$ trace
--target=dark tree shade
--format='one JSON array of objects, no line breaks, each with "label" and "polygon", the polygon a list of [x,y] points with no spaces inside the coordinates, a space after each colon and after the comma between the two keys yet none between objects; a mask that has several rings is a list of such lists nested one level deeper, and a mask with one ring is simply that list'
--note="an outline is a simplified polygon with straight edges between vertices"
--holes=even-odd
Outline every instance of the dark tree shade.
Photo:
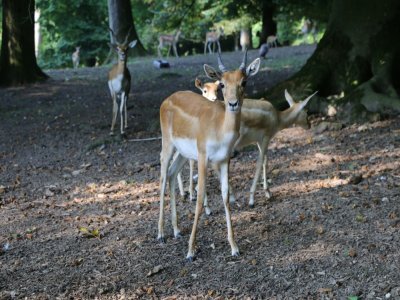
[{"label": "dark tree shade", "polygon": [[[317,90],[320,96],[338,95],[329,103],[337,108],[339,118],[345,121],[365,120],[366,116],[376,118],[376,114],[396,114],[400,112],[400,102],[399,98],[400,86],[400,41],[397,37],[400,24],[400,1],[396,0],[375,1],[349,0],[333,0],[331,12],[327,29],[315,52],[302,69],[291,78],[268,91],[266,96],[279,107],[283,108],[285,104],[283,93],[285,88],[299,95],[305,95]],[[312,109],[323,111],[327,108],[326,103],[313,100]]]},{"label": "dark tree shade", "polygon": [[263,1],[262,4],[262,29],[260,39],[260,45],[266,42],[268,36],[272,35],[276,35],[277,31],[277,25],[273,18],[275,13],[275,4],[271,1]]},{"label": "dark tree shade", "polygon": [[132,26],[128,40],[131,41],[135,39],[138,41],[136,47],[131,50],[134,53],[141,55],[145,54],[145,50],[139,38],[135,28],[134,21],[132,15],[131,5],[130,0],[108,0],[109,18],[109,23],[110,27],[114,32],[119,40],[122,41],[125,39],[126,35]]},{"label": "dark tree shade", "polygon": [[2,0],[3,9],[2,30],[2,41],[0,59],[0,85],[17,85],[44,80],[48,77],[37,65],[34,48],[34,16],[35,0]]}]

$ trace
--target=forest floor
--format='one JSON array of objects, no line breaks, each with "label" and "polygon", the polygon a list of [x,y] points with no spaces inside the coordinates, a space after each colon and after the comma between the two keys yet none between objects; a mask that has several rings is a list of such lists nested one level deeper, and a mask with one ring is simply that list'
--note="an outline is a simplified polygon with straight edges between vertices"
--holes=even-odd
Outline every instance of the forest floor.
[{"label": "forest floor", "polygon": [[[400,299],[400,117],[385,119],[373,123],[344,125],[331,118],[311,116],[312,126],[310,130],[291,128],[279,132],[271,143],[269,153],[269,174],[273,199],[267,200],[261,186],[257,190],[255,208],[249,208],[247,201],[257,155],[256,147],[247,147],[231,160],[230,180],[238,200],[231,206],[235,237],[241,253],[240,257],[231,257],[227,236],[225,216],[217,178],[210,170],[207,190],[213,215],[201,217],[197,238],[198,254],[194,263],[185,260],[194,213],[194,202],[179,197],[177,204],[183,238],[173,239],[167,200],[166,244],[156,241],[159,210],[160,140],[138,141],[134,139],[159,137],[159,108],[161,101],[176,90],[194,89],[194,77],[204,78],[202,64],[216,65],[215,56],[198,55],[171,60],[172,68],[160,70],[153,67],[151,57],[128,64],[132,74],[132,88],[128,105],[129,126],[126,139],[109,136],[112,107],[106,81],[108,68],[102,67],[46,71],[53,78],[45,83],[0,90],[0,299],[306,299]],[[249,96],[257,95],[297,71],[314,50],[313,46],[272,48],[258,75],[250,79],[246,89]],[[242,53],[223,53],[225,65],[233,68],[239,65]],[[249,62],[257,56],[257,50],[249,51]]]}]

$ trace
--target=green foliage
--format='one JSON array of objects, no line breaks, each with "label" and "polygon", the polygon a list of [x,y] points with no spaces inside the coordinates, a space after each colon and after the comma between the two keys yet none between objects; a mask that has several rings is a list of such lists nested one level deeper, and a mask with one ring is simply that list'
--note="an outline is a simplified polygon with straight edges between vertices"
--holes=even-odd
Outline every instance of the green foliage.
[{"label": "green foliage", "polygon": [[54,0],[37,0],[36,4],[41,13],[39,21],[41,27],[42,41],[40,45],[38,61],[43,68],[72,67],[71,56],[74,51],[76,46],[80,46],[81,65],[84,64],[88,65],[95,62],[103,61],[109,50],[107,43],[109,39],[108,28],[108,18],[107,5],[106,1],[88,0],[70,0],[66,2]]},{"label": "green foliage", "polygon": [[[231,37],[238,34],[242,28],[251,28],[253,36],[253,45],[257,47],[260,43],[256,32],[261,31],[261,20],[263,0],[222,0],[218,1],[202,0],[131,0],[133,17],[137,33],[143,45],[149,53],[157,53],[158,38],[159,34],[174,34],[179,28],[182,33],[179,44],[188,43],[200,45],[204,42],[205,33],[210,30],[223,27],[225,38]],[[66,2],[57,0],[36,0],[36,4],[41,13],[40,21],[42,38],[38,60],[40,67],[49,68],[72,67],[71,56],[76,46],[81,46],[81,65],[88,65],[90,60],[94,60],[98,63],[103,62],[109,51],[108,43],[109,39],[107,1],[85,0],[70,0]],[[318,22],[318,39],[322,36],[324,25],[327,21],[331,0],[272,0],[276,6],[276,20],[278,24],[278,34],[280,42],[286,44],[312,43],[311,35],[306,39],[299,34],[304,17]]]}]

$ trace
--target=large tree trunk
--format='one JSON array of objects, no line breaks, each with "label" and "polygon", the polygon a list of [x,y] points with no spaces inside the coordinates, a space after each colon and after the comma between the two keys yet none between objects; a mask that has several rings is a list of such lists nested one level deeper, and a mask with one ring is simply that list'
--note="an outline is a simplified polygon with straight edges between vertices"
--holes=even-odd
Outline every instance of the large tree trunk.
[{"label": "large tree trunk", "polygon": [[[124,41],[126,35],[132,26],[128,40],[131,41],[136,39],[137,41],[136,47],[130,50],[133,53],[137,55],[144,55],[146,52],[137,34],[134,24],[132,13],[130,0],[108,0],[109,20],[109,25],[116,35],[119,41]],[[114,38],[110,35],[111,41]]]},{"label": "large tree trunk", "polygon": [[[268,91],[266,95],[276,105],[282,109],[286,104],[283,95],[285,87],[299,96],[303,96],[317,90],[319,96],[324,97],[333,96],[328,105],[335,107],[337,111],[337,117],[347,122],[364,121],[369,117],[375,117],[387,114],[395,114],[400,112],[400,102],[399,98],[400,86],[400,41],[397,37],[400,26],[400,1],[396,0],[375,1],[349,0],[334,0],[332,4],[332,10],[326,32],[313,55],[302,69],[291,78]],[[326,111],[328,103],[319,98],[312,102],[311,108],[315,111]]]},{"label": "large tree trunk", "polygon": [[260,45],[266,42],[268,36],[272,35],[276,35],[277,31],[277,25],[275,21],[274,22],[273,17],[275,13],[275,4],[270,1],[263,1],[262,6],[262,29],[260,37]]},{"label": "large tree trunk", "polygon": [[35,0],[2,0],[3,9],[2,31],[2,41],[0,59],[0,85],[17,85],[34,82],[46,79],[48,76],[44,74],[37,64],[35,55],[34,38],[34,22]]}]

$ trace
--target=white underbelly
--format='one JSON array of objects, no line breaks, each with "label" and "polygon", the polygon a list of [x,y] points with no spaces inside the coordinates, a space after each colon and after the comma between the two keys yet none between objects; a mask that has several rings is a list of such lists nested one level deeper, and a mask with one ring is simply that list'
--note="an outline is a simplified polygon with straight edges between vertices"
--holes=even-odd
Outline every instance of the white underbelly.
[{"label": "white underbelly", "polygon": [[[218,162],[224,160],[231,155],[232,146],[236,139],[234,133],[226,134],[222,140],[211,140],[206,143],[206,155],[208,160],[212,162]],[[186,158],[194,160],[198,160],[197,142],[195,139],[191,140],[192,139],[175,138],[173,141],[174,146],[180,154]]]},{"label": "white underbelly", "polygon": [[110,90],[111,88],[114,92],[118,93],[122,91],[122,80],[123,76],[122,75],[118,75],[117,77],[109,81]]},{"label": "white underbelly", "polygon": [[180,154],[186,158],[194,160],[198,160],[197,141],[195,140],[179,138],[173,139],[173,143],[175,147]]}]

